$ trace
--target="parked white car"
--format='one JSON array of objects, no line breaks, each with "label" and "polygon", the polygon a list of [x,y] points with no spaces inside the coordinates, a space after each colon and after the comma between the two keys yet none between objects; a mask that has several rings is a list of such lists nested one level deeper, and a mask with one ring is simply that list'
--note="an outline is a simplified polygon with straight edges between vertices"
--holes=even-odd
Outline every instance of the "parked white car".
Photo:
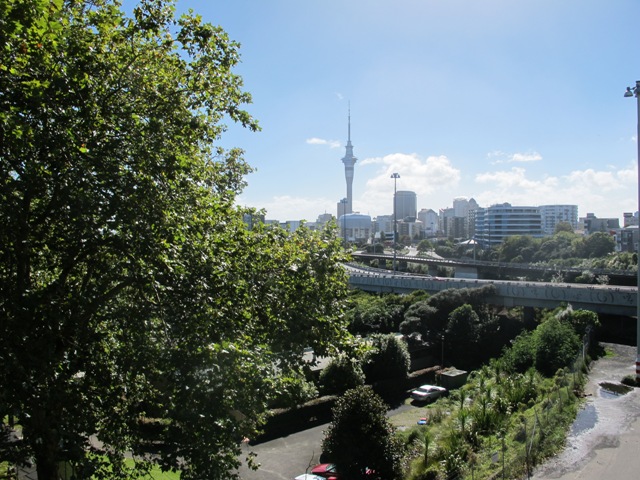
[{"label": "parked white car", "polygon": [[446,388],[438,386],[430,385],[422,385],[416,389],[411,392],[411,396],[414,400],[422,402],[432,401],[442,396],[444,396],[448,393]]}]

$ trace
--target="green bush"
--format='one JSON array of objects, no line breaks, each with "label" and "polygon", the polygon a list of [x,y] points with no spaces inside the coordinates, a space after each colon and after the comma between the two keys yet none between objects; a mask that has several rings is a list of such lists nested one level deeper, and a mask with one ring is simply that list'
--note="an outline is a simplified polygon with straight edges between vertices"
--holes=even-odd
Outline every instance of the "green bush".
[{"label": "green bush", "polygon": [[269,403],[270,408],[288,408],[300,405],[318,396],[318,391],[314,384],[306,379],[302,373],[294,372],[289,376],[280,378],[278,386],[276,390],[277,395]]},{"label": "green bush", "polygon": [[408,378],[410,367],[410,355],[406,343],[400,338],[392,334],[385,335],[375,335],[371,337],[372,349],[367,353],[363,368],[368,383],[373,383],[382,380],[391,379],[395,379],[399,380]]},{"label": "green bush", "polygon": [[543,374],[547,376],[552,376],[559,369],[570,365],[576,357],[580,350],[582,344],[578,336],[571,325],[556,318],[552,317],[543,322],[536,330],[535,335],[535,347],[536,351],[535,360],[536,369]]},{"label": "green bush", "polygon": [[371,477],[366,473],[368,469],[374,470],[380,477],[389,480],[398,480],[402,478],[402,459],[405,452],[401,439],[395,435],[395,430],[386,416],[388,407],[376,393],[368,386],[362,386],[345,393],[336,403],[333,409],[333,420],[327,429],[322,443],[323,451],[329,460],[337,465],[339,471],[347,478],[358,480],[366,480]]},{"label": "green bush", "polygon": [[505,349],[502,359],[505,367],[508,371],[516,373],[524,373],[535,365],[535,339],[532,332],[523,332],[516,338],[510,348]]},{"label": "green bush", "polygon": [[341,355],[332,359],[326,367],[322,371],[320,375],[320,387],[322,394],[326,395],[331,394],[339,394],[364,384],[365,378],[361,365],[357,360],[344,355]]}]

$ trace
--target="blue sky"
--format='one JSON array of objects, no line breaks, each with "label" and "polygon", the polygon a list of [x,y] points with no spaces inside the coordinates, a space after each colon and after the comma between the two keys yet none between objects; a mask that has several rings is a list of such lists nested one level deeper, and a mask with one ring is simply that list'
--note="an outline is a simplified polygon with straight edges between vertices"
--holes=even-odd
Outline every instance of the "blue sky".
[{"label": "blue sky", "polygon": [[373,216],[393,213],[393,171],[400,174],[396,189],[416,191],[419,208],[450,208],[455,197],[475,198],[481,206],[507,202],[513,205],[578,204],[580,217],[591,211],[599,217],[622,217],[623,212],[638,211],[637,138],[637,107],[634,99],[623,98],[624,89],[640,79],[640,3],[636,0],[223,0],[209,1],[177,0],[178,11],[193,8],[206,21],[222,26],[241,46],[242,62],[237,69],[254,101],[245,108],[259,121],[263,131],[253,133],[231,125],[221,144],[244,148],[246,161],[256,169],[239,199],[240,204],[267,209],[267,219],[315,221],[320,213],[336,213],[336,203],[347,194],[343,167],[349,107],[351,114],[351,138],[357,160],[353,185],[354,210]]}]

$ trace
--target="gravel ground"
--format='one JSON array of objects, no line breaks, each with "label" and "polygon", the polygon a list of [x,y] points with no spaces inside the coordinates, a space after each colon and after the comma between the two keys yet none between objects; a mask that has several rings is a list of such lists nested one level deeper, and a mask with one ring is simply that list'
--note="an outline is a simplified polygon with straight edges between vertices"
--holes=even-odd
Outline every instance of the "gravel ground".
[{"label": "gravel ground", "polygon": [[614,354],[597,360],[592,366],[585,390],[587,399],[574,424],[565,449],[561,454],[539,467],[533,476],[534,480],[551,479],[567,480],[572,479],[588,480],[617,479],[637,479],[640,471],[640,389],[636,388],[625,394],[614,395],[611,389],[603,388],[602,383],[618,384],[625,375],[635,375],[636,347],[613,344],[602,344],[605,348]]}]

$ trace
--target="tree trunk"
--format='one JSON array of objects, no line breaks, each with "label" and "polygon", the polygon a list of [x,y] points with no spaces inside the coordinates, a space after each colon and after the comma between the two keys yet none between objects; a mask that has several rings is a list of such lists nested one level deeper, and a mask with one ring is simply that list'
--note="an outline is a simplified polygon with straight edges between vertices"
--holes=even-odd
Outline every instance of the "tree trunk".
[{"label": "tree trunk", "polygon": [[38,480],[59,480],[58,471],[58,463],[55,458],[55,449],[44,445],[41,445],[36,452],[35,456],[37,475]]},{"label": "tree trunk", "polygon": [[59,480],[58,471],[59,449],[59,436],[56,429],[51,422],[51,412],[46,411],[46,407],[42,406],[38,406],[33,411],[32,422],[27,432],[31,437],[30,442],[34,449],[34,454],[38,480]]}]

